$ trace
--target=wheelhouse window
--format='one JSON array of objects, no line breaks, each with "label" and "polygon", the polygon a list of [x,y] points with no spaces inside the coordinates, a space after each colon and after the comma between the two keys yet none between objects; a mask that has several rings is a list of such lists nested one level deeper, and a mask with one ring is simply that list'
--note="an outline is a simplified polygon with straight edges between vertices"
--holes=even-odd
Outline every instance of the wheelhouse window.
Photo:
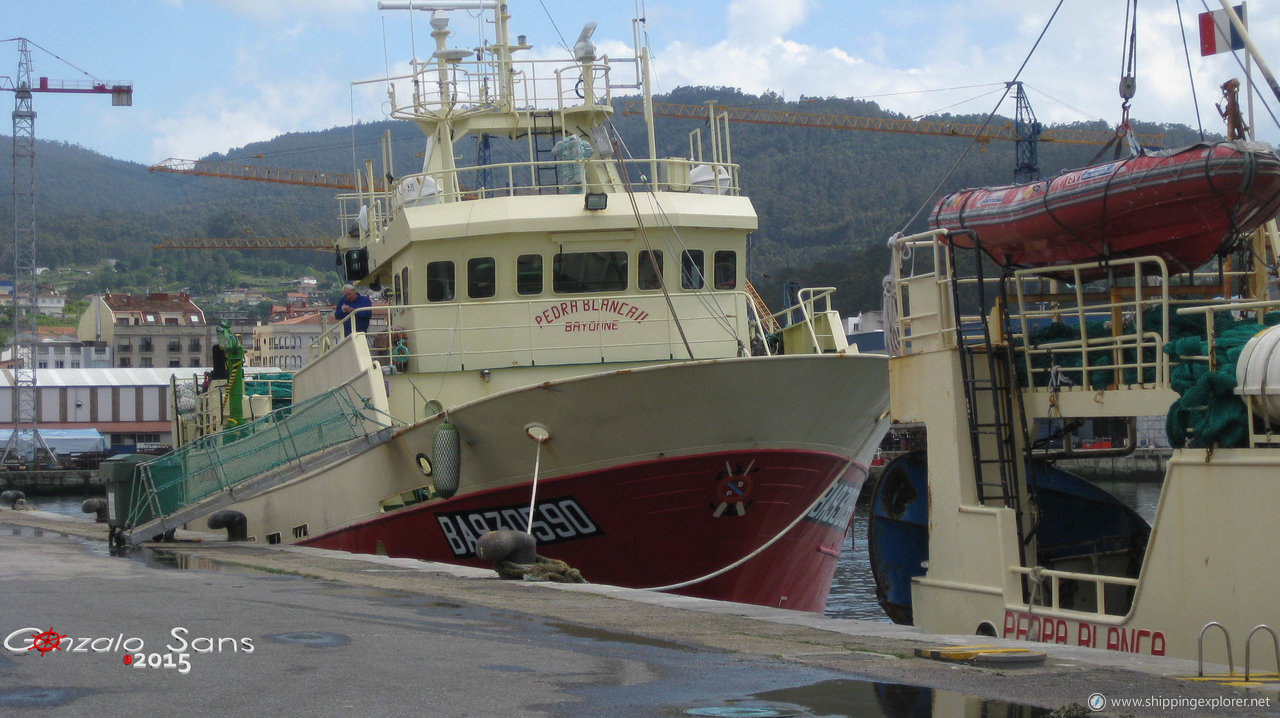
[{"label": "wheelhouse window", "polygon": [[661,250],[642,250],[638,256],[638,280],[637,285],[639,290],[656,290],[662,287],[661,277],[663,269],[663,258]]},{"label": "wheelhouse window", "polygon": [[543,293],[543,256],[536,254],[520,255],[517,259],[517,275],[516,279],[517,293],[521,295],[535,295]]},{"label": "wheelhouse window", "polygon": [[686,250],[682,252],[681,265],[681,285],[683,289],[701,289],[704,285],[703,250]]},{"label": "wheelhouse window", "polygon": [[553,262],[554,283],[553,288],[556,293],[582,293],[626,290],[627,284],[627,252],[597,252],[563,253],[556,255]]},{"label": "wheelhouse window", "polygon": [[427,301],[432,302],[452,301],[455,294],[455,278],[454,263],[450,261],[436,261],[427,263]]},{"label": "wheelhouse window", "polygon": [[495,262],[493,257],[469,258],[467,266],[468,298],[486,298],[493,297],[495,293]]},{"label": "wheelhouse window", "polygon": [[722,250],[714,252],[714,261],[713,288],[719,290],[730,290],[736,288],[737,256],[735,251]]}]

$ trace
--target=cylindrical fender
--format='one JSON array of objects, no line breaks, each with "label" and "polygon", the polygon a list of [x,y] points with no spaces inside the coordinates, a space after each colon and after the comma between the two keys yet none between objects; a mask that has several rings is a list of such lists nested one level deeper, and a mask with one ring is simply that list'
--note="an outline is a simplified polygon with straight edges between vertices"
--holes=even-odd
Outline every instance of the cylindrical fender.
[{"label": "cylindrical fender", "polygon": [[446,420],[437,426],[433,434],[432,460],[435,492],[442,498],[450,498],[457,492],[460,482],[460,433],[457,426]]}]

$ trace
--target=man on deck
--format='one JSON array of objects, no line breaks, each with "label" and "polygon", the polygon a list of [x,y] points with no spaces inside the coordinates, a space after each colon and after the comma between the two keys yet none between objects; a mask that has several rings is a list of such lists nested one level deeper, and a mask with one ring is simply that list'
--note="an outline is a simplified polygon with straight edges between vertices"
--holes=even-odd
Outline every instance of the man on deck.
[{"label": "man on deck", "polygon": [[[372,313],[370,309],[372,303],[369,297],[358,293],[352,284],[346,284],[343,288],[343,293],[337,304],[334,313],[335,318],[341,321],[353,312],[357,312],[353,319],[355,331],[363,333],[367,331]],[[344,333],[349,336],[352,331],[352,322],[344,322]]]}]

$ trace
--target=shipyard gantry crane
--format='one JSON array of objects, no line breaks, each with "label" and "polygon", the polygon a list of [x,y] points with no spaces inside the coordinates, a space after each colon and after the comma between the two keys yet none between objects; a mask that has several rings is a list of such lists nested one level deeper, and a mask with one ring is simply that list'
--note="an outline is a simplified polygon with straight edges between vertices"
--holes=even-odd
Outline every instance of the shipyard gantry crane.
[{"label": "shipyard gantry crane", "polygon": [[[1028,181],[1038,174],[1036,142],[1099,145],[1105,145],[1115,140],[1116,133],[1111,131],[1053,128],[1046,129],[1036,122],[1019,82],[1015,82],[1019,118],[1015,122],[998,125],[982,125],[939,120],[914,120],[906,118],[883,117],[875,118],[836,114],[798,112],[794,110],[715,105],[716,118],[726,118],[731,122],[781,125],[801,127],[897,133],[966,138],[985,145],[996,140],[1018,142],[1016,173],[1020,181]],[[652,107],[653,116],[687,119],[708,120],[709,106],[659,102],[653,102]],[[622,115],[642,115],[645,108],[641,100],[627,100],[623,106]],[[1163,134],[1136,134],[1136,138],[1142,146],[1159,146],[1163,141]]]},{"label": "shipyard gantry crane", "polygon": [[[51,83],[47,77],[40,77],[37,84],[31,84],[31,41],[19,36],[6,41],[18,43],[19,61],[17,74],[12,78],[0,76],[0,89],[15,93],[15,108],[13,115],[14,276],[13,301],[12,374],[13,378],[12,409],[13,428],[0,461],[37,459],[42,451],[48,456],[53,456],[38,429],[35,354],[37,325],[36,240],[34,161],[35,155],[35,114],[31,97],[36,93],[110,94],[113,106],[132,106],[132,85],[128,83],[109,83],[96,80]],[[25,290],[26,314],[20,311],[19,300]]]}]

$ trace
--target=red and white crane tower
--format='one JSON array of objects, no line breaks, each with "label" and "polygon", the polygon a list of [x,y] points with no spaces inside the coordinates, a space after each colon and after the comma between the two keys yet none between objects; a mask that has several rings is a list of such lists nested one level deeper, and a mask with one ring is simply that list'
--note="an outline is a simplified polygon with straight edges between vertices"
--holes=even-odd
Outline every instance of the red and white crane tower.
[{"label": "red and white crane tower", "polygon": [[[69,93],[110,94],[114,106],[132,106],[132,84],[95,81],[52,82],[42,76],[34,86],[31,82],[31,41],[19,36],[6,41],[18,43],[19,61],[17,75],[12,78],[0,76],[0,90],[14,92],[13,133],[14,262],[13,293],[12,416],[13,428],[0,461],[38,459],[42,451],[48,456],[53,456],[38,429],[35,353],[37,326],[38,294],[36,281],[35,150],[35,113],[32,103],[33,93]],[[19,298],[26,299],[26,312],[20,311]]]}]

